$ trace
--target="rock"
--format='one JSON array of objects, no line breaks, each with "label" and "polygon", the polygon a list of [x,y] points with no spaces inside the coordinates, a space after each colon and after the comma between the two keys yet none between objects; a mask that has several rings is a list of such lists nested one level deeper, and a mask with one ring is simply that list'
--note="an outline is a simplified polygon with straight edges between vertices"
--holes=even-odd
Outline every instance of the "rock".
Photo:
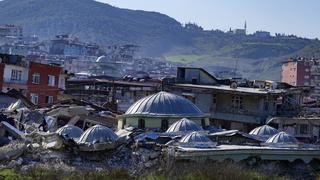
[{"label": "rock", "polygon": [[8,165],[8,167],[13,168],[19,166],[21,166],[23,162],[23,160],[20,156],[18,159],[10,161]]},{"label": "rock", "polygon": [[158,158],[160,156],[160,152],[154,151],[156,152],[152,152],[149,154],[149,158],[152,159]]}]

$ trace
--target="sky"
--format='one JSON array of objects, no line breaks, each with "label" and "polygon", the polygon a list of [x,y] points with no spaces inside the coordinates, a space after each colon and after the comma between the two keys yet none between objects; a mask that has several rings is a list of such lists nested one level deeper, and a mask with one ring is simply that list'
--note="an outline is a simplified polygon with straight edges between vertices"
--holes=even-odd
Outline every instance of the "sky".
[{"label": "sky", "polygon": [[174,18],[178,21],[182,23],[192,22],[197,24],[208,30],[215,29],[226,31],[230,28],[244,28],[244,22],[247,21],[247,28],[249,33],[252,33],[258,30],[264,30],[273,33],[277,33],[294,34],[302,37],[315,38],[320,38],[320,0],[97,0],[117,7],[138,10],[154,11],[162,13]]}]

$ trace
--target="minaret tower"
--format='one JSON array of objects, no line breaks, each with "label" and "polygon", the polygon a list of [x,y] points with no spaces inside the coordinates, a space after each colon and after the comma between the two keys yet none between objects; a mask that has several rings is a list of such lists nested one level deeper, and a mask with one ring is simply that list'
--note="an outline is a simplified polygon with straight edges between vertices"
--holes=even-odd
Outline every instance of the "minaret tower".
[{"label": "minaret tower", "polygon": [[245,28],[245,34],[247,34],[247,24],[245,19],[244,30]]}]

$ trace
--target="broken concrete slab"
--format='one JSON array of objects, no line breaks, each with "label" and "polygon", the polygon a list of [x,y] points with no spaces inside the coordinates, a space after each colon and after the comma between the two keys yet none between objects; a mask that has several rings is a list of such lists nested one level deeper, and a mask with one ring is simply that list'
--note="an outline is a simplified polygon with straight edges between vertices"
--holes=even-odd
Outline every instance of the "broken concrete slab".
[{"label": "broken concrete slab", "polygon": [[14,137],[16,139],[24,139],[25,137],[25,133],[24,133],[16,128],[12,126],[12,125],[7,122],[4,121],[0,123],[0,126],[4,128],[6,131],[7,132],[8,132],[10,136]]}]

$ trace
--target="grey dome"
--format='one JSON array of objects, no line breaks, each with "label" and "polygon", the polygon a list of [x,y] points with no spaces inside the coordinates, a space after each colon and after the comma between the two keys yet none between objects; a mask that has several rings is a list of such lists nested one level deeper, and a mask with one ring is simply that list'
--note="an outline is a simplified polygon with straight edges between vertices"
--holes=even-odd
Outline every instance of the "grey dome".
[{"label": "grey dome", "polygon": [[71,138],[79,138],[83,132],[83,130],[76,126],[72,125],[66,125],[56,130],[56,133],[60,134],[58,135],[63,135],[68,137]]},{"label": "grey dome", "polygon": [[183,97],[163,91],[158,93],[145,97],[141,99],[135,103],[129,108],[125,114],[126,115],[144,115],[163,116],[167,116],[190,117],[195,117],[204,116],[200,109],[190,101]]},{"label": "grey dome", "polygon": [[199,132],[193,132],[184,136],[179,142],[180,146],[184,147],[199,148],[209,148],[216,147],[216,143],[212,142],[208,137]]},{"label": "grey dome", "polygon": [[249,134],[254,135],[265,137],[270,137],[278,133],[278,130],[268,125],[265,125],[258,127],[252,130]]},{"label": "grey dome", "polygon": [[97,58],[96,63],[102,63],[107,62],[107,60],[106,56],[101,56]]},{"label": "grey dome", "polygon": [[106,142],[115,142],[118,138],[118,136],[110,129],[106,127],[100,125],[96,125],[92,127],[91,127],[84,132],[81,136],[78,142],[79,143],[92,143],[97,142],[101,143]]},{"label": "grey dome", "polygon": [[207,143],[212,142],[209,138],[201,133],[197,132],[193,132],[191,133],[190,133],[184,136],[179,142],[184,143],[195,143],[193,142],[202,143]]},{"label": "grey dome", "polygon": [[280,132],[276,134],[269,138],[266,142],[266,143],[279,144],[293,144],[298,143],[298,140],[294,137],[292,135],[288,134],[285,132]]},{"label": "grey dome", "polygon": [[166,132],[169,133],[177,132],[196,131],[202,131],[203,129],[197,124],[193,121],[190,120],[186,118],[184,118],[180,120],[171,125]]}]

